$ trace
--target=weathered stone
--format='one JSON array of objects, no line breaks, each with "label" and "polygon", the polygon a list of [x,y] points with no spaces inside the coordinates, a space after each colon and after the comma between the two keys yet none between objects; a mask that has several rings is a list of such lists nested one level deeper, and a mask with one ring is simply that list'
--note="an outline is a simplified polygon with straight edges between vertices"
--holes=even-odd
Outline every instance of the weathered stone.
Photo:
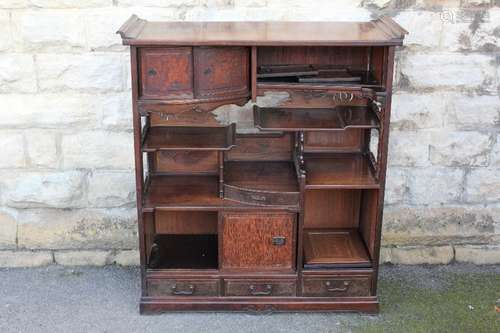
[{"label": "weathered stone", "polygon": [[34,63],[32,55],[24,54],[5,54],[0,56],[0,93],[11,93],[15,92],[30,93],[37,91],[36,79]]},{"label": "weathered stone", "polygon": [[54,251],[54,259],[56,264],[68,266],[103,266],[109,263],[109,259],[111,256],[111,252],[109,251],[91,250],[93,251],[83,250],[78,251]]},{"label": "weathered stone", "polygon": [[102,95],[94,101],[95,108],[100,114],[101,123],[103,128],[111,130],[132,130],[132,108],[131,95],[128,91],[127,93],[115,95]]},{"label": "weathered stone", "polygon": [[2,0],[0,3],[0,8],[12,9],[23,8],[29,7],[30,3],[30,0]]},{"label": "weathered stone", "polygon": [[[122,45],[122,41],[120,35],[111,33],[109,33],[110,26],[119,27],[130,17],[130,11],[115,7],[111,7],[107,9],[100,9],[98,12],[92,13],[85,17],[88,46],[93,50],[110,50],[117,51],[128,50],[128,47]],[[127,67],[127,73],[128,71],[128,65]]]},{"label": "weathered stone", "polygon": [[422,129],[435,128],[439,128],[443,127],[443,115],[446,111],[447,95],[442,93],[416,94],[400,92],[393,95],[391,115],[391,128],[404,131]]},{"label": "weathered stone", "polygon": [[31,267],[44,266],[49,265],[53,263],[53,259],[51,251],[0,251],[0,267]]},{"label": "weathered stone", "polygon": [[83,1],[77,0],[29,0],[31,4],[35,7],[48,8],[85,8],[100,7],[113,6],[113,0],[87,0]]},{"label": "weathered stone", "polygon": [[63,135],[61,145],[63,160],[63,164],[65,168],[99,168],[122,169],[129,169],[133,168],[133,160],[134,156],[133,149],[133,133],[117,132],[91,131],[93,132],[82,132],[71,135]]},{"label": "weathered stone", "polygon": [[58,161],[56,133],[44,130],[31,130],[26,132],[25,137],[26,137],[27,147],[28,164],[34,167],[40,167],[53,168],[57,167]]},{"label": "weathered stone", "polygon": [[500,203],[500,168],[496,169],[488,168],[473,168],[467,176],[466,189],[466,198],[468,202],[479,203]]},{"label": "weathered stone", "polygon": [[23,141],[24,141],[23,134],[18,131],[4,131],[0,131],[0,141],[2,144],[2,148],[0,151],[0,168],[20,168],[25,166],[24,146]]},{"label": "weathered stone", "polygon": [[440,42],[441,33],[443,26],[443,22],[440,13],[429,11],[403,11],[393,18],[394,20],[411,33],[405,37],[405,45],[415,45],[433,48],[437,47]]},{"label": "weathered stone", "polygon": [[430,167],[428,168],[415,169],[409,170],[409,176],[408,174],[409,184],[410,202],[413,204],[439,204],[455,202],[461,198],[463,190],[464,171],[460,169],[437,167]]},{"label": "weathered stone", "polygon": [[443,166],[485,166],[488,162],[488,154],[493,144],[493,141],[490,135],[472,131],[462,132],[435,131],[431,135],[431,143],[429,149],[429,157],[432,164]]},{"label": "weathered stone", "polygon": [[92,103],[92,95],[52,94],[42,94],[30,95],[28,99],[26,95],[14,94],[0,94],[0,105],[2,105],[2,109],[9,112],[2,112],[0,119],[0,127],[13,128],[26,128],[30,129],[35,128],[68,128],[73,126],[77,128],[95,127],[97,123],[97,117],[95,108]]},{"label": "weathered stone", "polygon": [[425,131],[414,132],[404,131],[396,131],[392,130],[390,134],[389,143],[389,148],[388,163],[392,166],[425,166],[429,165],[429,133]]},{"label": "weathered stone", "polygon": [[[8,49],[11,47],[12,41],[11,31],[10,18],[9,12],[5,11],[0,11],[0,36],[3,36],[0,40],[0,51],[3,51]],[[0,5],[0,9],[1,7],[3,5]]]},{"label": "weathered stone", "polygon": [[[177,7],[181,6],[185,7],[194,6],[198,5],[200,0],[191,0],[175,1],[153,0],[117,0],[117,5],[122,6],[135,6],[158,7]],[[234,1],[232,0],[222,0],[216,5],[221,5],[228,1]]]},{"label": "weathered stone", "polygon": [[496,168],[500,168],[500,133],[496,138],[496,142],[492,149],[491,153],[490,162],[490,166]]},{"label": "weathered stone", "polygon": [[433,247],[397,247],[391,248],[391,253],[390,257],[391,263],[396,264],[414,265],[419,264],[449,264],[453,260],[454,256],[453,248],[450,246],[437,246]]},{"label": "weathered stone", "polygon": [[409,54],[403,58],[401,65],[401,75],[403,75],[410,86],[416,88],[462,88],[479,89],[492,91],[496,90],[494,73],[495,69],[495,60],[493,56],[484,54],[432,53],[426,54]]},{"label": "weathered stone", "polygon": [[416,206],[387,206],[384,210],[383,233],[383,244],[388,245],[440,245],[447,244],[488,243],[496,233],[495,227],[500,223],[500,208],[464,206],[428,207]]},{"label": "weathered stone", "polygon": [[458,93],[453,95],[448,100],[446,114],[446,126],[461,129],[469,130],[489,128],[494,128],[500,126],[500,100],[498,96],[478,95],[472,95],[470,96]]},{"label": "weathered stone", "polygon": [[477,265],[500,264],[500,246],[476,246],[469,245],[465,246],[455,246],[455,260],[458,262],[463,262],[472,263]]},{"label": "weathered stone", "polygon": [[132,204],[135,200],[135,177],[133,172],[101,171],[95,171],[89,176],[88,187],[88,195],[89,205],[92,207],[114,207]]},{"label": "weathered stone", "polygon": [[235,7],[253,7],[251,8],[260,7],[264,7],[268,5],[268,0],[234,0]]},{"label": "weathered stone", "polygon": [[4,186],[4,190],[2,194],[2,199],[8,206],[20,208],[39,207],[56,207],[60,208],[81,207],[83,203],[84,186],[85,173],[79,171],[37,172],[31,171],[15,172],[3,172],[0,181]]},{"label": "weathered stone", "polygon": [[137,250],[124,250],[122,251],[118,251],[114,256],[111,261],[112,262],[118,265],[123,266],[138,266],[140,263],[139,251]]},{"label": "weathered stone", "polygon": [[16,245],[17,231],[17,213],[15,210],[5,209],[0,209],[0,249],[15,249],[17,244]]},{"label": "weathered stone", "polygon": [[379,264],[390,263],[391,261],[391,248],[385,247],[381,247],[380,252]]},{"label": "weathered stone", "polygon": [[[12,12],[13,35],[16,45],[26,51],[66,51],[81,50],[85,48],[85,28],[82,14],[75,11],[28,10],[26,11],[18,11]],[[57,54],[53,54],[57,58],[61,58]]]},{"label": "weathered stone", "polygon": [[80,209],[74,210],[42,209],[28,209],[20,212],[18,230],[18,244],[19,248],[40,249],[124,249],[137,248],[137,216],[136,209],[130,208],[116,208],[114,209]]},{"label": "weathered stone", "polygon": [[406,171],[405,169],[394,167],[390,167],[387,171],[387,176],[385,194],[385,204],[394,204],[404,202],[406,199],[406,194],[408,190]]},{"label": "weathered stone", "polygon": [[46,91],[69,90],[88,91],[118,91],[123,90],[125,77],[123,58],[122,54],[112,53],[93,53],[89,54],[41,54],[37,56],[37,60],[40,90]]}]

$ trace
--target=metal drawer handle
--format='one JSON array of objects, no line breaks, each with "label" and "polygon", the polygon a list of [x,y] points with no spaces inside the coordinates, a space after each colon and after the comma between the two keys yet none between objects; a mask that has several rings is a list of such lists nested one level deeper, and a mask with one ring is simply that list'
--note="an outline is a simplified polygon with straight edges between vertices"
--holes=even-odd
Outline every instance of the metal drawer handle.
[{"label": "metal drawer handle", "polygon": [[152,69],[149,69],[147,73],[149,77],[150,76],[154,76],[158,73],[157,72],[154,68],[150,68]]},{"label": "metal drawer handle", "polygon": [[178,288],[177,284],[174,284],[171,288],[173,296],[174,295],[193,295],[195,290],[195,286],[191,284],[189,285],[187,290],[178,290]]},{"label": "metal drawer handle", "polygon": [[350,285],[350,282],[348,281],[344,281],[343,284],[344,287],[340,288],[332,287],[332,282],[328,281],[326,281],[325,284],[326,290],[329,292],[343,292],[347,291]]},{"label": "metal drawer handle", "polygon": [[262,291],[257,291],[257,289],[255,285],[250,285],[249,288],[249,293],[253,296],[267,296],[272,294],[272,290],[273,288],[271,284],[266,284],[265,287],[266,288]]}]

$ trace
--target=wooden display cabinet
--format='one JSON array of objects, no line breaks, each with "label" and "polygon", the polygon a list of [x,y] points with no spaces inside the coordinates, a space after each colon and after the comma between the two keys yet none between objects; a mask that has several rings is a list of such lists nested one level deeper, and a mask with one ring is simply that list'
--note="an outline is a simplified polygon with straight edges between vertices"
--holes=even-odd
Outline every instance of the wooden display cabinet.
[{"label": "wooden display cabinet", "polygon": [[[377,280],[386,167],[395,47],[401,45],[406,31],[388,17],[368,22],[148,22],[133,16],[118,30],[125,45],[130,45],[137,200],[142,283],[141,312],[216,310],[243,311],[378,311]],[[221,124],[211,112],[220,106],[232,104],[241,106],[252,101],[256,134],[237,133],[235,124]],[[272,107],[259,105],[257,97],[268,92],[288,93],[289,98]]]}]

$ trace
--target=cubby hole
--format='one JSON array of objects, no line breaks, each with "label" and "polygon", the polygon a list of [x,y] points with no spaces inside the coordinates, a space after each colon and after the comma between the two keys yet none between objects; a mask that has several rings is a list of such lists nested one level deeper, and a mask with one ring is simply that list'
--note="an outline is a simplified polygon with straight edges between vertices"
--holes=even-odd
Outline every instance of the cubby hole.
[{"label": "cubby hole", "polygon": [[322,269],[344,267],[371,267],[376,233],[378,190],[374,189],[324,189],[322,190],[307,190],[305,194],[303,237],[304,269]]},{"label": "cubby hole", "polygon": [[218,236],[217,232],[218,220],[218,212],[204,211],[167,211],[157,210],[154,214],[150,214],[150,220],[146,219],[145,223],[150,223],[150,229],[146,231],[146,244],[148,251],[148,268],[153,269],[218,269]]},{"label": "cubby hole", "polygon": [[353,86],[378,87],[382,85],[383,49],[378,47],[339,47],[317,46],[309,46],[305,47],[259,47],[257,51],[257,84],[265,86],[280,85],[296,85]]}]

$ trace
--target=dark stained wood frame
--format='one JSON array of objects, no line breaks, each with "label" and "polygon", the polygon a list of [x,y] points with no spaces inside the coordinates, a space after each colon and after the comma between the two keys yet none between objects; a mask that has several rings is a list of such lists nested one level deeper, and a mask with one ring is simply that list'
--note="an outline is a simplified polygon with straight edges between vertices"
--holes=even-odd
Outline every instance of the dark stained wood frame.
[{"label": "dark stained wood frame", "polygon": [[[141,274],[141,313],[169,311],[235,311],[258,312],[281,311],[356,311],[374,313],[378,311],[377,285],[387,159],[395,46],[401,45],[406,31],[386,16],[371,22],[338,23],[228,22],[148,22],[133,16],[118,31],[125,45],[130,45],[136,185]],[[331,100],[333,105],[351,105],[371,110],[377,117],[377,125],[363,123],[350,132],[346,124],[334,128],[307,128],[298,124],[292,128],[261,128],[267,130],[292,131],[288,133],[235,134],[235,125],[230,125],[226,144],[207,149],[217,154],[217,170],[190,172],[160,172],[155,169],[155,153],[167,150],[204,150],[203,145],[172,147],[155,141],[155,145],[144,145],[149,127],[164,126],[222,127],[210,112],[220,106],[230,104],[243,105],[250,100],[255,103],[266,91],[284,91],[291,95],[281,108],[325,108],[325,100]],[[193,47],[192,53],[200,55],[196,48],[201,46],[220,47],[223,54],[225,46],[247,48],[248,55],[244,70],[249,72],[248,94],[237,87],[198,98],[196,94],[197,81],[193,78],[193,96],[170,98],[142,99],[140,95],[140,80],[141,48],[182,47]],[[305,199],[307,191],[361,191],[356,202],[360,209],[352,215],[353,223],[349,227],[358,228],[370,256],[370,268],[344,266],[304,267]],[[292,270],[235,268],[225,269],[221,263],[223,218],[229,214],[278,217],[284,214],[294,215],[292,247]],[[327,65],[342,63],[342,57],[336,60],[330,56],[335,50],[322,57],[319,47],[342,48],[362,47],[363,59],[353,60],[366,65],[367,71],[372,72],[377,81],[378,86],[364,86],[360,84],[334,85],[310,83],[292,84],[269,84],[257,81],[259,47],[295,47],[288,55],[300,59],[301,48],[314,47],[316,59],[327,59]],[[217,213],[219,269],[150,269],[148,263],[155,235],[162,230],[173,230],[166,227],[156,230],[155,217],[157,211],[185,212],[179,217],[189,217],[189,212],[210,212],[210,220]],[[262,164],[289,161],[295,169],[297,192],[286,192],[263,190],[239,184],[236,202],[230,193],[223,193],[226,186],[226,165],[232,161],[258,161]],[[341,152],[361,156],[367,163],[370,183],[360,177],[357,183],[351,183],[348,172],[341,175],[346,180],[314,184],[308,183],[308,159],[316,155],[332,156]],[[210,187],[212,192],[204,194],[203,202],[190,201],[193,186],[180,186],[172,201],[157,184],[162,179],[190,179],[192,183]],[[374,127],[380,132],[376,156],[369,151],[370,131]],[[354,148],[350,142],[344,147],[330,144],[347,134],[359,138]],[[323,147],[308,147],[308,135],[318,135],[318,130],[324,130],[318,140],[327,144]],[[198,225],[192,231],[181,226],[182,234],[197,233],[208,229]],[[289,34],[300,30],[312,32],[307,39],[301,33]],[[203,214],[196,214],[196,223],[202,223]],[[324,230],[335,229],[335,225],[324,224]],[[143,164],[143,153],[147,154],[147,169]],[[349,31],[353,28],[363,32],[356,35]],[[204,59],[197,59],[193,71]],[[242,296],[227,296],[225,292],[235,293]],[[174,229],[180,227],[176,216]],[[279,58],[280,51],[270,51]],[[199,286],[202,295],[195,293]],[[239,139],[244,147],[239,150]],[[261,33],[265,26],[267,35]],[[294,140],[286,141],[289,135]]]}]

